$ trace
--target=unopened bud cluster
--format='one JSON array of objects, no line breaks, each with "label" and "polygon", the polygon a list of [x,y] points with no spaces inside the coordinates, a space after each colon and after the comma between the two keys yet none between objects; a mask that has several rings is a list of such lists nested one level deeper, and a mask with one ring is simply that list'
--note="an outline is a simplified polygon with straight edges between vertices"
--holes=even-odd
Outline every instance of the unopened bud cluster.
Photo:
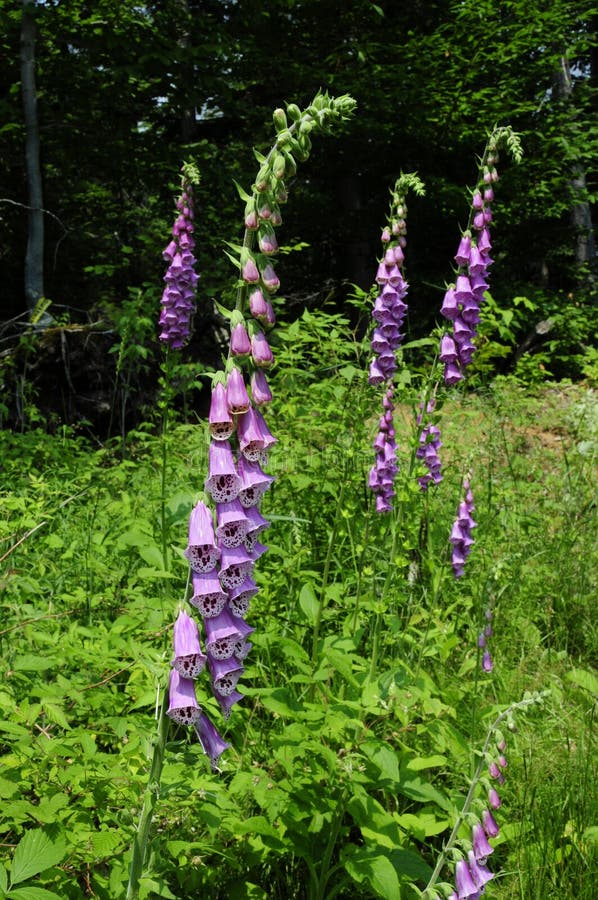
[{"label": "unopened bud cluster", "polygon": [[161,300],[161,311],[159,322],[161,328],[159,339],[172,349],[181,349],[190,338],[192,317],[195,310],[195,295],[198,276],[195,271],[194,243],[194,208],[193,185],[199,179],[193,166],[186,165],[183,170],[181,194],[176,203],[177,216],[172,229],[172,238],[163,252],[163,257],[170,264],[164,277],[165,285]]}]

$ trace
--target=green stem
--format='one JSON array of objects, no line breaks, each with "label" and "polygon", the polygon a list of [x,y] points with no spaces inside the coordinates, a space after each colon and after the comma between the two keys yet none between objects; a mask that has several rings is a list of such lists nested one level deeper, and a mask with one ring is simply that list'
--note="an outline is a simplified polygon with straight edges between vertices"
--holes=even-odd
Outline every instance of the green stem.
[{"label": "green stem", "polygon": [[423,893],[424,897],[435,884],[445,864],[449,853],[455,843],[460,828],[471,806],[478,783],[487,764],[486,755],[493,737],[501,722],[512,715],[515,710],[520,710],[539,702],[543,699],[544,695],[539,694],[512,704],[496,718],[489,728],[484,745],[481,752],[480,760],[473,777],[465,800],[451,833],[440,854],[435,868]]},{"label": "green stem", "polygon": [[336,809],[335,815],[330,829],[328,841],[322,862],[320,872],[320,876],[315,895],[315,900],[323,900],[326,896],[326,888],[330,875],[330,864],[345,812],[346,798],[347,790],[344,788],[339,799]]},{"label": "green stem", "polygon": [[339,527],[340,517],[339,513],[343,502],[345,487],[345,481],[343,481],[339,495],[333,526],[330,532],[322,579],[322,585],[314,623],[312,645],[312,663],[315,665],[317,653],[322,615],[326,605],[326,591],[329,577],[333,551]]},{"label": "green stem", "polygon": [[167,691],[164,691],[159,713],[157,729],[153,744],[153,753],[150,771],[136,833],[133,841],[126,900],[137,900],[139,893],[139,883],[144,870],[144,866],[147,855],[149,835],[155,807],[158,799],[165,749],[170,722],[166,714],[168,698]]}]

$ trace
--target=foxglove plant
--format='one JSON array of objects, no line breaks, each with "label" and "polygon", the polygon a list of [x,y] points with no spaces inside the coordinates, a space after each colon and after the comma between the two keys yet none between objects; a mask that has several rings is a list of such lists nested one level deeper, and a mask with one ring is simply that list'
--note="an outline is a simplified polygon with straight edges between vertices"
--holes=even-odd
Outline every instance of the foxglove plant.
[{"label": "foxglove plant", "polygon": [[[511,705],[498,715],[488,730],[477,767],[472,778],[467,795],[426,887],[421,894],[425,898],[433,898],[438,896],[437,888],[443,892],[443,896],[460,900],[477,900],[484,892],[485,885],[495,876],[486,865],[493,850],[490,840],[498,836],[499,828],[491,810],[500,807],[500,800],[495,788],[491,786],[483,771],[494,763],[500,769],[507,765],[503,754],[506,744],[500,727],[505,720],[509,729],[514,729],[514,714],[518,711],[523,711],[543,701],[549,692],[525,694],[523,699]],[[452,858],[455,862],[454,870],[455,886],[445,882],[439,883],[438,879],[444,867]],[[488,792],[488,803],[479,797],[481,787]],[[464,825],[469,825],[468,837],[459,837]],[[491,752],[492,745],[496,750]]]},{"label": "foxglove plant", "polygon": [[163,252],[163,257],[169,264],[164,278],[165,286],[162,296],[159,323],[161,327],[159,338],[167,346],[174,350],[182,348],[188,342],[191,332],[191,322],[195,307],[195,298],[198,276],[195,270],[196,261],[193,252],[195,245],[193,236],[194,228],[194,206],[193,187],[199,180],[197,168],[189,163],[183,165],[181,184],[181,194],[176,202],[177,216],[172,229],[172,238]]},{"label": "foxglove plant", "polygon": [[404,299],[408,289],[401,270],[403,263],[406,244],[406,193],[411,188],[420,197],[424,192],[423,184],[415,173],[403,174],[398,178],[392,191],[388,221],[381,233],[382,257],[379,262],[375,279],[378,289],[372,313],[375,324],[371,339],[373,358],[370,364],[368,381],[372,385],[385,385],[386,390],[383,402],[384,412],[379,421],[379,431],[373,445],[375,452],[375,464],[370,470],[369,487],[376,495],[376,511],[387,512],[392,509],[393,486],[397,468],[395,435],[393,420],[393,381],[397,366],[396,355],[404,336],[401,330],[407,309]]},{"label": "foxglove plant", "polygon": [[464,565],[474,543],[471,531],[477,524],[472,517],[472,513],[475,509],[474,502],[469,480],[465,478],[463,483],[464,499],[460,502],[457,515],[450,534],[449,540],[452,545],[451,562],[455,578],[461,577],[464,572]]},{"label": "foxglove plant", "polygon": [[439,359],[444,365],[444,380],[447,385],[453,385],[462,380],[465,368],[471,363],[475,350],[475,340],[480,319],[480,308],[484,298],[484,293],[488,288],[488,273],[493,261],[490,255],[491,247],[490,224],[492,220],[493,185],[498,181],[497,163],[499,159],[499,148],[503,143],[516,161],[520,161],[522,153],[518,137],[510,127],[499,127],[492,131],[480,163],[477,185],[473,192],[468,224],[462,234],[455,258],[457,269],[455,280],[446,290],[440,312],[451,324],[451,329],[443,334],[440,343]]},{"label": "foxglove plant", "polygon": [[[356,102],[347,95],[333,97],[320,92],[303,112],[295,103],[274,111],[277,140],[267,156],[256,153],[260,167],[250,194],[238,188],[246,203],[243,245],[231,245],[229,256],[239,274],[235,310],[219,309],[230,322],[230,344],[224,371],[214,374],[208,422],[211,439],[205,491],[190,514],[187,556],[193,590],[190,605],[203,617],[204,654],[195,620],[181,608],[174,629],[174,652],[167,696],[162,703],[148,784],[132,851],[127,900],[138,898],[151,822],[161,774],[170,718],[180,725],[192,726],[214,768],[227,745],[197,701],[196,681],[204,668],[210,673],[212,691],[226,719],[242,695],[236,688],[252,645],[247,639],[254,629],[243,620],[258,589],[252,576],[255,562],[268,549],[257,539],[270,524],[258,511],[262,497],[274,479],[261,468],[267,464],[268,450],[275,441],[262,415],[272,396],[265,372],[275,361],[265,333],[276,321],[270,298],[281,285],[271,260],[278,250],[274,229],[282,223],[280,207],[288,199],[284,178],[295,176],[298,161],[307,160],[311,147],[310,132],[327,131],[352,115]],[[186,167],[171,241],[163,254],[169,263],[162,302],[160,338],[168,349],[177,350],[189,340],[195,288],[191,167]],[[166,568],[165,490],[166,470],[164,449],[162,479],[163,558]]]},{"label": "foxglove plant", "polygon": [[[430,484],[439,484],[443,479],[441,472],[442,465],[438,452],[442,446],[440,427],[432,421],[428,421],[422,427],[419,436],[419,445],[416,450],[416,458],[422,461],[428,472],[418,478],[418,483],[423,491],[427,490]],[[432,397],[425,405],[427,417],[434,413],[436,402]],[[421,427],[423,422],[423,409],[424,405],[422,402],[417,419],[417,425]]]}]

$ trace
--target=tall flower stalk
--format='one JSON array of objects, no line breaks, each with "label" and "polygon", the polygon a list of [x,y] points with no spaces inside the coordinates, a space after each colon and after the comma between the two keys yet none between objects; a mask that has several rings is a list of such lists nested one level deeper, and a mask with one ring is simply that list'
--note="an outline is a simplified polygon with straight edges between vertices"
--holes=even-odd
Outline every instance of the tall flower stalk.
[{"label": "tall flower stalk", "polygon": [[[190,568],[190,615],[182,602],[174,627],[173,650],[167,699],[162,702],[148,783],[132,852],[127,900],[138,898],[165,751],[169,718],[179,725],[192,727],[213,768],[228,745],[197,701],[196,683],[205,671],[209,672],[211,689],[225,719],[243,695],[236,689],[252,644],[248,639],[254,629],[245,620],[251,600],[258,590],[252,575],[256,562],[267,549],[259,539],[269,524],[259,511],[262,498],[274,479],[263,471],[274,439],[262,415],[273,397],[265,374],[275,360],[265,333],[276,323],[271,298],[281,285],[271,260],[279,250],[274,230],[282,223],[280,208],[288,198],[284,179],[295,175],[298,162],[308,159],[313,131],[327,131],[351,115],[356,103],[348,96],[333,97],[319,93],[305,111],[293,104],[273,112],[277,138],[267,156],[256,153],[260,167],[250,194],[237,187],[246,204],[242,245],[229,244],[228,255],[239,273],[235,309],[219,308],[231,326],[226,366],[213,377],[209,422],[210,437],[209,466],[204,488],[190,514],[186,555]],[[172,239],[163,254],[169,262],[160,318],[161,338],[168,350],[178,350],[189,340],[195,289],[192,190],[185,172]],[[164,457],[162,503],[164,509],[166,461]],[[200,613],[202,632],[198,626],[194,614]]]},{"label": "tall flower stalk", "polygon": [[378,433],[373,445],[375,453],[375,462],[369,473],[369,486],[376,496],[376,510],[381,513],[391,511],[394,494],[394,481],[398,469],[393,414],[394,375],[397,369],[396,354],[404,337],[401,330],[407,310],[405,299],[408,289],[402,273],[406,243],[407,192],[411,188],[419,197],[424,194],[423,184],[415,173],[407,173],[399,176],[392,191],[389,214],[381,235],[382,251],[376,274],[377,294],[371,316],[375,323],[371,339],[372,358],[368,378],[371,385],[384,385],[383,411],[379,421]]},{"label": "tall flower stalk", "polygon": [[462,235],[454,258],[457,265],[455,281],[447,288],[440,312],[451,326],[441,337],[439,358],[444,365],[444,380],[447,385],[453,385],[462,380],[466,367],[471,363],[475,350],[475,340],[480,319],[480,309],[488,283],[489,269],[493,262],[490,253],[492,247],[490,229],[493,216],[494,186],[499,178],[497,167],[500,147],[504,145],[517,163],[522,159],[522,151],[517,134],[509,126],[495,128],[489,138],[479,166],[477,183],[472,195],[468,224]]}]

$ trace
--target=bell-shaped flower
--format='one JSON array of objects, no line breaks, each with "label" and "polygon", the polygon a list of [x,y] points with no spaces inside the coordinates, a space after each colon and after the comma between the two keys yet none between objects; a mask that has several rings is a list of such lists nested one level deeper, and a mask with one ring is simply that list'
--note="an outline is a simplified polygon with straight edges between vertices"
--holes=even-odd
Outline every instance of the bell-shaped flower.
[{"label": "bell-shaped flower", "polygon": [[264,493],[270,486],[275,479],[273,477],[264,473],[258,463],[253,463],[241,457],[238,463],[238,469],[241,480],[241,484],[239,492],[239,500],[244,507],[256,506],[260,501]]},{"label": "bell-shaped flower", "polygon": [[267,303],[262,292],[259,288],[254,288],[249,295],[249,308],[253,317],[263,324],[267,324],[268,316],[268,310]]},{"label": "bell-shaped flower", "polygon": [[235,644],[242,636],[238,626],[238,620],[234,618],[226,606],[219,615],[205,620],[204,624],[206,635],[206,649],[209,658],[224,660],[233,655]]},{"label": "bell-shaped flower", "polygon": [[241,321],[233,326],[231,330],[230,349],[232,356],[241,358],[248,357],[251,353],[251,343],[245,326]]},{"label": "bell-shaped flower", "polygon": [[482,815],[482,825],[488,837],[491,838],[497,837],[499,833],[499,828],[490,810],[485,809]]},{"label": "bell-shaped flower", "polygon": [[243,695],[235,689],[230,694],[223,696],[217,692],[215,695],[219,704],[224,718],[227,720],[230,716],[233,705],[242,700],[244,695]]},{"label": "bell-shaped flower", "polygon": [[209,657],[209,667],[212,679],[213,693],[217,699],[228,696],[233,693],[244,670],[244,668],[240,661],[233,655],[225,659],[220,659]]},{"label": "bell-shaped flower", "polygon": [[229,743],[225,742],[213,724],[206,715],[202,712],[194,725],[196,733],[204,751],[210,760],[213,769],[216,767],[219,758],[222,753],[231,746]]},{"label": "bell-shaped flower", "polygon": [[227,593],[223,590],[216,572],[213,570],[210,572],[197,574],[193,574],[192,581],[194,592],[190,602],[201,614],[205,618],[209,618],[217,616],[223,609],[227,601]]},{"label": "bell-shaped flower", "polygon": [[175,623],[173,636],[174,648],[174,657],[171,665],[185,678],[195,679],[205,667],[206,658],[201,649],[197,625],[193,619],[183,610],[181,610]]},{"label": "bell-shaped flower", "polygon": [[222,548],[221,563],[219,575],[220,581],[223,588],[230,590],[242,584],[245,579],[253,570],[253,561],[243,546],[232,548]]},{"label": "bell-shaped flower", "polygon": [[246,516],[245,511],[238,499],[235,499],[229,502],[216,504],[217,520],[217,525],[216,534],[219,544],[224,547],[231,548],[240,546],[243,542],[249,529],[250,524]]},{"label": "bell-shaped flower", "polygon": [[208,477],[205,483],[206,490],[210,493],[214,501],[222,503],[231,501],[237,497],[242,484],[241,478],[236,469],[231,447],[228,441],[212,441],[209,450],[209,462]]},{"label": "bell-shaped flower", "polygon": [[226,390],[227,400],[229,412],[234,415],[239,415],[246,412],[251,407],[242,372],[235,366],[233,366],[227,377]]},{"label": "bell-shaped flower", "polygon": [[261,279],[267,291],[274,293],[280,288],[280,281],[273,267],[269,262],[263,268],[261,272]]},{"label": "bell-shaped flower", "polygon": [[220,551],[216,543],[213,523],[212,512],[201,500],[193,509],[190,515],[188,533],[188,545],[184,555],[188,558],[192,571],[198,573],[207,572],[214,568],[220,556]]},{"label": "bell-shaped flower", "polygon": [[482,826],[478,822],[473,826],[472,833],[472,844],[474,857],[479,862],[483,863],[492,852],[494,848],[489,843],[485,832]]},{"label": "bell-shaped flower", "polygon": [[251,381],[251,387],[252,399],[256,406],[266,405],[272,401],[272,395],[265,375],[262,369],[258,369],[252,374]]},{"label": "bell-shaped flower", "polygon": [[260,452],[264,449],[264,440],[257,421],[254,409],[250,408],[247,412],[239,416],[237,422],[237,433],[241,454],[247,459],[254,462],[258,460],[260,456]]},{"label": "bell-shaped flower", "polygon": [[195,694],[195,684],[193,680],[181,676],[179,672],[174,668],[170,670],[169,685],[169,703],[167,715],[179,724],[192,725],[198,721],[201,713]]},{"label": "bell-shaped flower", "polygon": [[465,900],[474,896],[479,892],[474,882],[469,868],[465,860],[461,859],[457,861],[455,868],[455,878],[457,893],[459,900]]},{"label": "bell-shaped flower", "polygon": [[266,338],[262,332],[258,331],[252,335],[251,342],[251,353],[253,361],[258,368],[268,368],[274,363],[274,356]]},{"label": "bell-shaped flower", "polygon": [[252,577],[248,575],[240,585],[230,590],[229,597],[229,607],[232,615],[238,618],[242,618],[247,614],[251,598],[257,594],[259,590]]},{"label": "bell-shaped flower", "polygon": [[456,262],[459,266],[467,266],[469,262],[471,249],[471,236],[468,231],[462,235],[457,252],[454,258]]},{"label": "bell-shaped flower", "polygon": [[479,890],[483,889],[488,882],[494,878],[494,874],[483,864],[477,860],[473,851],[469,851],[468,858],[469,869],[475,886]]},{"label": "bell-shaped flower", "polygon": [[490,805],[493,809],[498,809],[501,805],[501,801],[497,791],[494,787],[490,787],[488,795],[488,801]]},{"label": "bell-shaped flower", "polygon": [[211,436],[216,440],[227,440],[232,434],[235,427],[233,418],[229,411],[226,390],[224,385],[221,381],[217,381],[213,386],[208,421]]}]

